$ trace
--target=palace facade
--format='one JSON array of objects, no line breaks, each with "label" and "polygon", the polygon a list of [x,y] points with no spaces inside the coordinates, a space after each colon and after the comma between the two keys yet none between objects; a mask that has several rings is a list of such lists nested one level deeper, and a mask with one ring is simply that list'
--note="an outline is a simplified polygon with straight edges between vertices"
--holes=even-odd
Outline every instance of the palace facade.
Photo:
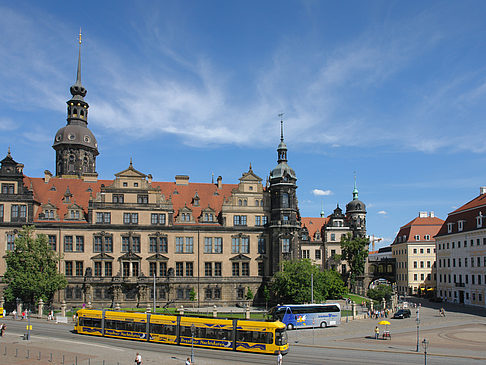
[{"label": "palace facade", "polygon": [[[263,303],[262,288],[279,269],[281,261],[304,257],[311,259],[323,268],[333,268],[346,275],[347,264],[339,261],[341,235],[348,234],[365,236],[366,232],[366,206],[359,200],[356,185],[353,194],[353,200],[347,204],[345,214],[338,206],[329,217],[301,218],[298,207],[296,172],[287,164],[287,151],[281,123],[281,138],[277,150],[277,165],[271,172],[266,184],[249,168],[235,184],[223,183],[221,176],[213,183],[190,182],[189,176],[179,175],[169,182],[156,182],[151,176],[137,170],[132,163],[111,180],[98,179],[95,160],[99,154],[97,140],[88,127],[88,104],[84,99],[87,93],[81,82],[81,51],[80,47],[76,82],[70,89],[72,97],[67,103],[67,124],[55,133],[53,147],[56,153],[55,175],[47,170],[42,178],[23,175],[24,165],[15,161],[10,152],[0,163],[0,252],[14,250],[16,235],[23,225],[35,225],[37,233],[47,234],[50,245],[61,257],[59,270],[68,279],[68,286],[54,296],[54,304],[65,300],[68,306],[78,306],[90,302],[97,307],[123,306],[146,307],[155,301],[158,306],[177,304],[218,305],[240,305],[252,297],[255,303]],[[0,278],[6,269],[4,260],[0,260]]]}]

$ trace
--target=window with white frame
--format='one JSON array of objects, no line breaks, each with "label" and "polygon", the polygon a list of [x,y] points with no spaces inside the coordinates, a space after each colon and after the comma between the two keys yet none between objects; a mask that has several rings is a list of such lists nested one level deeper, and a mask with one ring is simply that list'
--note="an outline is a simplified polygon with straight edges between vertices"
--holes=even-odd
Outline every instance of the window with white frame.
[{"label": "window with white frame", "polygon": [[458,229],[459,233],[461,231],[463,231],[464,225],[464,220],[459,220],[458,223]]}]

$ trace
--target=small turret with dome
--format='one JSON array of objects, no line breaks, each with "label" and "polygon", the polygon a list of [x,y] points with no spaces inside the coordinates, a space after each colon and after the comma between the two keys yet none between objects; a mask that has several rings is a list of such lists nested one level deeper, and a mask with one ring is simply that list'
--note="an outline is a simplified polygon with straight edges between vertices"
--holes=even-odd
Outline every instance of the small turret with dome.
[{"label": "small turret with dome", "polygon": [[346,215],[348,218],[352,227],[358,231],[360,231],[360,234],[363,235],[365,234],[366,224],[366,206],[363,202],[359,200],[358,195],[358,190],[356,184],[356,175],[354,181],[353,200],[349,202],[346,206]]},{"label": "small turret with dome", "polygon": [[92,132],[88,129],[87,124],[88,111],[89,105],[84,101],[87,91],[81,83],[81,31],[79,37],[79,51],[76,83],[70,87],[70,92],[73,96],[67,103],[67,125],[57,131],[54,141],[53,147],[56,151],[56,176],[69,175],[75,175],[79,176],[88,175],[96,175],[96,157],[99,153],[96,139]]}]

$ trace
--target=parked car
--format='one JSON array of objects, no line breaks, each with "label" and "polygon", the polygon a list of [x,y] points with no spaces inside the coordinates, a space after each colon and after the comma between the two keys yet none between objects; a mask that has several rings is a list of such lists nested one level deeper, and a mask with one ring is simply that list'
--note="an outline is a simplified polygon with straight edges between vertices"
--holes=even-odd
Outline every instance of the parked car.
[{"label": "parked car", "polygon": [[397,319],[410,318],[411,316],[411,311],[408,309],[400,309],[394,314],[393,318]]}]

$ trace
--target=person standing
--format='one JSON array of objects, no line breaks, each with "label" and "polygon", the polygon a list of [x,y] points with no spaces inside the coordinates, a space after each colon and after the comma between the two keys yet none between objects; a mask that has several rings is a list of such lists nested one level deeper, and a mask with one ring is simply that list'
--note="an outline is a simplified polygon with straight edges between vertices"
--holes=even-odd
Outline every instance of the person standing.
[{"label": "person standing", "polygon": [[377,325],[375,328],[375,339],[378,340],[379,338],[379,328]]},{"label": "person standing", "polygon": [[191,359],[189,356],[185,362],[185,365],[191,365],[192,364]]},{"label": "person standing", "polygon": [[141,365],[142,363],[142,358],[141,356],[137,351],[135,359],[135,364],[137,365]]},{"label": "person standing", "polygon": [[283,357],[280,351],[278,351],[277,360],[277,365],[282,365],[283,361]]}]

